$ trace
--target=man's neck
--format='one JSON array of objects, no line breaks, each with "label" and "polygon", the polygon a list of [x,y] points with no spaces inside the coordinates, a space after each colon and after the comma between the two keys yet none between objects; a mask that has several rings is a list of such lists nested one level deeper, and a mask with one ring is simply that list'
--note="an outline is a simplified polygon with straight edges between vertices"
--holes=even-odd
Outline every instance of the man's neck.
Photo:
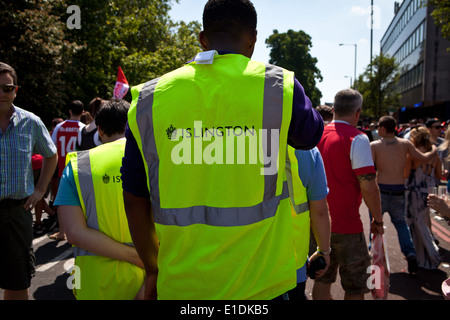
[{"label": "man's neck", "polygon": [[101,139],[103,144],[113,142],[120,139],[125,138],[125,135],[123,134],[115,134],[117,135],[109,136],[103,136]]},{"label": "man's neck", "polygon": [[380,136],[384,139],[391,139],[396,138],[395,134],[391,133],[393,134],[386,134],[382,136]]},{"label": "man's neck", "polygon": [[0,120],[3,121],[9,121],[9,120],[14,112],[14,108],[12,104],[9,108],[2,109],[0,112]]},{"label": "man's neck", "polygon": [[2,110],[1,109],[0,116],[0,129],[2,134],[5,132],[9,125],[9,122],[11,117],[14,112],[14,108],[12,104],[10,107],[10,108]]},{"label": "man's neck", "polygon": [[347,117],[335,117],[334,120],[337,121],[342,121],[347,123],[352,126],[356,127],[356,124],[354,124],[351,118]]}]

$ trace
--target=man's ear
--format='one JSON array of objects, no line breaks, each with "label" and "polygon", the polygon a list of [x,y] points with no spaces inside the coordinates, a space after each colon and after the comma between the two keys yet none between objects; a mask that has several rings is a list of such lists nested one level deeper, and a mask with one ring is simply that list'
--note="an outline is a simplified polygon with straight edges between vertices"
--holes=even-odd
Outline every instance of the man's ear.
[{"label": "man's ear", "polygon": [[208,46],[208,41],[204,31],[200,31],[199,36],[199,40],[200,44],[205,51],[207,50]]},{"label": "man's ear", "polygon": [[257,30],[254,30],[252,40],[252,45],[251,43],[250,47],[254,47],[257,41]]},{"label": "man's ear", "polygon": [[100,126],[97,126],[97,129],[100,140],[101,140],[104,135],[104,132]]}]

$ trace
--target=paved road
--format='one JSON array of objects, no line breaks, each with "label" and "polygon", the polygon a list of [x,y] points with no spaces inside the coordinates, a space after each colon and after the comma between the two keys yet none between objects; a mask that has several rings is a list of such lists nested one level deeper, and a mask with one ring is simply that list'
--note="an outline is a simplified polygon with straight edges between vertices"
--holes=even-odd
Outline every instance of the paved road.
[{"label": "paved road", "polygon": [[[74,262],[72,246],[66,241],[55,241],[49,238],[50,234],[55,233],[53,232],[37,237],[33,240],[33,244],[36,260],[36,272],[35,276],[32,280],[30,290],[30,300],[75,300],[71,290],[68,289],[66,283],[70,275],[66,271],[72,267]],[[3,300],[3,290],[0,288],[0,300]],[[44,212],[43,219],[47,217]]]},{"label": "paved road", "polygon": [[[388,214],[385,218],[386,232],[385,231],[391,270],[389,300],[442,300],[441,287],[442,281],[450,275],[450,226],[443,220],[433,217],[433,232],[440,242],[442,257],[442,262],[439,269],[435,271],[419,270],[416,276],[412,277],[406,272],[407,266],[406,261],[400,251],[395,229],[391,223]],[[49,239],[47,234],[33,240],[36,257],[36,275],[33,279],[30,291],[30,298],[34,300],[73,300],[74,298],[66,283],[69,276],[67,272],[73,265],[73,256],[71,246],[67,241],[56,241]],[[335,300],[343,299],[344,295],[338,280],[332,287],[332,294]],[[367,207],[363,204],[361,208],[361,215],[366,231],[369,226]],[[306,290],[307,296],[311,299],[311,289],[314,281],[308,280]],[[0,299],[3,299],[3,293],[0,288]],[[367,294],[366,299],[372,299],[371,295]],[[367,240],[369,234],[366,232]]]},{"label": "paved road", "polygon": [[[442,262],[438,270],[431,271],[431,270],[420,269],[415,276],[410,276],[407,270],[407,263],[402,253],[401,253],[395,228],[391,222],[388,213],[384,215],[385,226],[385,237],[388,249],[388,256],[390,263],[390,287],[388,300],[443,300],[441,288],[442,282],[450,276],[450,226],[443,219],[432,214],[432,231],[438,240],[442,258]],[[369,242],[369,219],[368,210],[364,203],[360,207],[361,218],[364,224],[367,244]],[[345,297],[338,278],[338,281],[332,285],[332,295],[335,300],[340,300]],[[308,298],[311,298],[311,292],[314,281],[308,280],[306,290]],[[364,295],[367,300],[373,300],[371,293]]]}]

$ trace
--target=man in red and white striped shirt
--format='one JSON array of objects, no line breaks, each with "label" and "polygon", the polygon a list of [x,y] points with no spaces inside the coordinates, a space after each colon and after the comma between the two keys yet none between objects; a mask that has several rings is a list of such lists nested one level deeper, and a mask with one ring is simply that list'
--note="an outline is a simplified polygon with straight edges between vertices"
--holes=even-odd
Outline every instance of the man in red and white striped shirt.
[{"label": "man in red and white striped shirt", "polygon": [[65,160],[67,153],[75,151],[77,141],[78,137],[78,133],[85,125],[80,120],[83,112],[84,106],[82,102],[77,99],[70,104],[69,109],[70,118],[62,122],[57,125],[53,131],[52,135],[52,139],[54,143],[57,147],[58,153],[58,177],[60,178],[63,170],[65,166]]},{"label": "man in red and white striped shirt", "polygon": [[[58,124],[53,131],[52,135],[52,139],[57,148],[58,160],[58,165],[57,169],[58,183],[59,186],[59,180],[65,167],[66,155],[70,152],[75,151],[79,132],[85,125],[80,121],[84,108],[83,102],[76,100],[69,105],[69,119]],[[59,222],[59,232],[56,233],[50,236],[51,239],[57,240],[61,240],[65,239],[65,235],[63,227]],[[56,198],[56,193],[53,197]]]},{"label": "man in red and white striped shirt", "polygon": [[364,299],[364,294],[370,291],[365,283],[368,277],[367,268],[370,264],[370,259],[364,235],[364,230],[359,212],[359,208],[363,198],[373,217],[371,228],[371,233],[384,233],[381,207],[380,192],[375,177],[375,167],[373,162],[369,138],[364,133],[356,128],[361,113],[363,100],[362,96],[357,90],[347,89],[337,93],[334,103],[334,120],[326,126],[321,140],[317,146],[323,157],[329,190],[327,201],[329,206],[331,221],[331,258],[330,266],[325,275],[316,280],[312,296],[317,299],[329,299],[331,285],[336,279],[337,268],[339,268],[346,299]]}]

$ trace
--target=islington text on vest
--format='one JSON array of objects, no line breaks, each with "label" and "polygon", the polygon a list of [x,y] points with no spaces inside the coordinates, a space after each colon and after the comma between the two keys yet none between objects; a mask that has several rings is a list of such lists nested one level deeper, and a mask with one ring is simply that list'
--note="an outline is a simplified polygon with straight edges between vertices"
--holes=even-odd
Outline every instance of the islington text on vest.
[{"label": "islington text on vest", "polygon": [[240,126],[228,126],[212,128],[204,128],[201,121],[194,121],[194,128],[182,129],[175,129],[171,130],[171,141],[180,141],[172,149],[171,154],[171,158],[174,164],[178,165],[183,164],[231,165],[250,164],[259,164],[263,165],[260,171],[262,175],[272,175],[278,172],[279,129],[261,129],[257,130],[252,126],[244,126],[245,130]]}]

